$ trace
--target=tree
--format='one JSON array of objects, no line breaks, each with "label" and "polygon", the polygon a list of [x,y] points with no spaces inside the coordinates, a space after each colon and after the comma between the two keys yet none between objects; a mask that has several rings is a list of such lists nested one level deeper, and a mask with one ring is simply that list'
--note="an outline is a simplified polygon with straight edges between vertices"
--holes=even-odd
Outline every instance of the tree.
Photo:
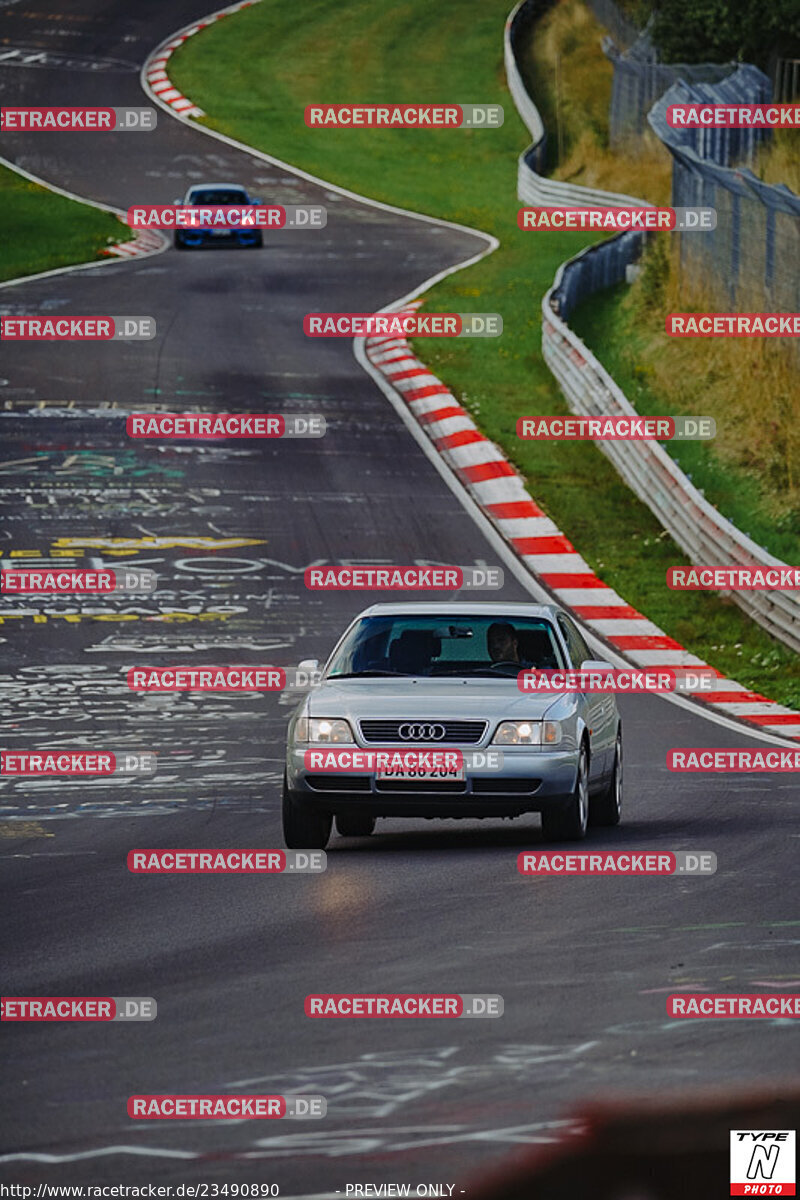
[{"label": "tree", "polygon": [[648,5],[653,17],[650,32],[662,62],[723,62],[731,60],[753,63],[763,69],[767,68],[771,53],[778,53],[783,57],[796,57],[800,52],[800,6],[796,0],[772,0],[761,5],[753,0],[652,0]]}]

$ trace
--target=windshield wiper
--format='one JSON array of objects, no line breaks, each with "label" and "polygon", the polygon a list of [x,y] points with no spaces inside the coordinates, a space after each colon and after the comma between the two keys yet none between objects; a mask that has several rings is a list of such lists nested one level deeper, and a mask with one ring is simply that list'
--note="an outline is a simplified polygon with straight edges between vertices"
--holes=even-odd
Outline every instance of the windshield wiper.
[{"label": "windshield wiper", "polygon": [[464,678],[483,677],[487,677],[499,679],[510,679],[516,677],[516,673],[508,673],[486,667],[477,667],[469,670],[465,670],[460,668],[450,671],[437,672],[432,678],[456,677]]},{"label": "windshield wiper", "polygon": [[331,679],[356,678],[361,677],[389,676],[412,677],[410,673],[387,670],[373,669],[369,670],[332,674],[327,677]]}]

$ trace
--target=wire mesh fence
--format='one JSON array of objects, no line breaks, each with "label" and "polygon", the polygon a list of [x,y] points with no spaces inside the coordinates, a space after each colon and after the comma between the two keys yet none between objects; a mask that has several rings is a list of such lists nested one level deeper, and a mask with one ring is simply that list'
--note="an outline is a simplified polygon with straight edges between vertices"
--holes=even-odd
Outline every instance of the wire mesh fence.
[{"label": "wire mesh fence", "polygon": [[599,22],[609,31],[616,43],[624,50],[632,46],[637,40],[641,32],[640,27],[627,15],[620,8],[613,0],[589,0],[589,7]]},{"label": "wire mesh fence", "polygon": [[764,74],[748,64],[717,85],[674,84],[653,107],[647,121],[673,156],[672,206],[703,205],[717,210],[717,228],[701,236],[680,234],[681,267],[725,308],[737,311],[765,311],[796,312],[800,306],[800,273],[797,269],[800,252],[800,198],[786,186],[763,183],[748,167],[733,165],[745,158],[751,161],[763,131],[719,129],[676,129],[667,125],[666,114],[669,104],[692,103],[759,103],[769,98],[770,81]]},{"label": "wire mesh fence", "polygon": [[658,61],[656,50],[645,31],[628,50],[620,51],[612,38],[603,38],[603,50],[613,65],[612,93],[609,114],[609,140],[612,147],[619,148],[633,138],[641,137],[647,129],[647,113],[652,106],[673,84],[682,79],[688,82],[715,82],[723,79],[735,69],[735,64],[665,64]]},{"label": "wire mesh fence", "polygon": [[792,102],[800,97],[800,59],[787,59],[779,57],[775,57],[771,65],[771,76],[773,84],[773,98],[775,102]]}]

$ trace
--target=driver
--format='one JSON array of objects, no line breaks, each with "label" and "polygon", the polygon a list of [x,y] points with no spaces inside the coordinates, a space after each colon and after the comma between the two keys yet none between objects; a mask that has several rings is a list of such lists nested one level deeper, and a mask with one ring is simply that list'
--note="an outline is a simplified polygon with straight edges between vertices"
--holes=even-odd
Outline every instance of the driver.
[{"label": "driver", "polygon": [[487,634],[487,650],[493,663],[519,663],[518,636],[514,626],[506,622],[494,622],[489,627]]}]

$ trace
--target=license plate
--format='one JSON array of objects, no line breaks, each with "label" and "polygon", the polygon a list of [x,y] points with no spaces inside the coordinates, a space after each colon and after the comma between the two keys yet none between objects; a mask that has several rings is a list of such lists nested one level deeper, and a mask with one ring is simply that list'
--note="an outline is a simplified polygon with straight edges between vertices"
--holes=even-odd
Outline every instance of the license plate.
[{"label": "license plate", "polygon": [[423,768],[414,769],[394,768],[379,768],[376,772],[376,780],[419,781],[436,780],[465,781],[465,774],[463,766]]},{"label": "license plate", "polygon": [[212,236],[217,237],[223,237],[230,236],[230,230],[224,229],[213,229],[210,231]]}]

